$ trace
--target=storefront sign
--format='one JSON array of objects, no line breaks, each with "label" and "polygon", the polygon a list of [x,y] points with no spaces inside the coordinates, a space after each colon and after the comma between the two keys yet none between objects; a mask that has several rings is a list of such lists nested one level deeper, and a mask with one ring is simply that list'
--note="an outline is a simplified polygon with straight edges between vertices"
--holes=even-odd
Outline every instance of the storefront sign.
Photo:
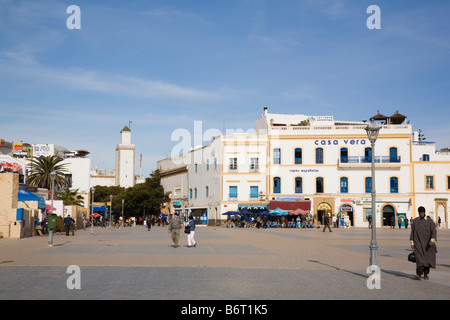
[{"label": "storefront sign", "polygon": [[354,139],[347,139],[339,140],[335,139],[333,140],[315,140],[315,145],[323,145],[321,146],[330,145],[366,145],[366,140]]},{"label": "storefront sign", "polygon": [[54,155],[54,145],[44,144],[35,144],[37,145],[33,145],[33,152],[34,156],[49,156]]},{"label": "storefront sign", "polygon": [[319,169],[289,169],[289,172],[296,173],[316,173],[320,172]]}]

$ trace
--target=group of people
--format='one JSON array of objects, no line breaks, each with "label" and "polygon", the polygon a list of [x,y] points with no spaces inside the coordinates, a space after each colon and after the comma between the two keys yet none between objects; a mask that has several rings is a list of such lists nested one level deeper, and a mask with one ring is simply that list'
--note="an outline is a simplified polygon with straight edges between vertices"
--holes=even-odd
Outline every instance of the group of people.
[{"label": "group of people", "polygon": [[[175,213],[170,220],[168,224],[168,233],[170,233],[175,248],[179,247],[180,230],[183,228],[183,224],[180,219],[178,213]],[[195,247],[198,245],[194,238],[196,223],[192,215],[190,215],[188,224],[185,227],[185,231],[184,231],[187,235],[188,248]]]},{"label": "group of people", "polygon": [[242,228],[256,227],[257,229],[262,228],[313,228],[313,221],[307,219],[306,215],[294,216],[270,216],[265,214],[261,215],[255,214],[257,216],[247,215],[241,215],[237,214],[233,216],[229,215],[226,224],[227,228],[237,227]]}]

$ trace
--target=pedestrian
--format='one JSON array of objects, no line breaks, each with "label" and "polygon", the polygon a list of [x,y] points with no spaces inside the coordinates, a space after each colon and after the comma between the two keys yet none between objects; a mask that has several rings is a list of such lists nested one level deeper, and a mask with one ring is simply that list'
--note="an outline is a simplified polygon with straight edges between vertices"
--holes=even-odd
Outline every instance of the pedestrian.
[{"label": "pedestrian", "polygon": [[405,218],[404,217],[403,215],[400,215],[398,221],[398,225],[400,230],[402,226]]},{"label": "pedestrian", "polygon": [[441,227],[441,217],[438,217],[438,226],[440,230]]},{"label": "pedestrian", "polygon": [[35,217],[35,219],[34,223],[35,229],[38,235],[41,236],[43,235],[41,229],[42,231],[42,227],[37,217]]},{"label": "pedestrian", "polygon": [[65,218],[64,219],[64,226],[66,234],[66,236],[69,236],[70,226],[71,228],[72,223],[76,222],[69,216],[71,215],[69,215]]},{"label": "pedestrian", "polygon": [[171,237],[173,242],[174,242],[174,248],[177,248],[179,245],[179,239],[181,224],[178,214],[179,213],[175,213],[171,220],[170,220],[168,232],[171,233]]},{"label": "pedestrian", "polygon": [[370,214],[368,217],[369,229],[373,228],[372,227],[372,217]]},{"label": "pedestrian", "polygon": [[147,230],[150,231],[151,229],[152,222],[150,216],[146,219]]},{"label": "pedestrian", "polygon": [[435,224],[431,218],[426,216],[424,207],[420,206],[418,209],[419,216],[413,222],[411,229],[410,242],[416,258],[416,272],[415,279],[420,280],[423,273],[425,281],[429,279],[428,275],[430,271],[430,268],[436,268],[436,253],[437,251],[435,243],[437,239],[437,233]]},{"label": "pedestrian", "polygon": [[189,218],[189,228],[190,232],[191,233],[187,234],[188,245],[188,248],[197,246],[197,242],[195,241],[194,236],[195,231],[196,221],[194,220],[192,215],[190,215]]},{"label": "pedestrian", "polygon": [[329,224],[329,218],[327,214],[324,219],[324,227],[323,232],[325,232],[325,229],[328,228],[330,233],[331,231],[332,233],[332,231]]},{"label": "pedestrian", "polygon": [[391,216],[390,221],[391,228],[394,229],[395,227],[395,220],[394,216]]},{"label": "pedestrian", "polygon": [[409,221],[407,217],[405,219],[405,229],[409,229],[408,228]]}]

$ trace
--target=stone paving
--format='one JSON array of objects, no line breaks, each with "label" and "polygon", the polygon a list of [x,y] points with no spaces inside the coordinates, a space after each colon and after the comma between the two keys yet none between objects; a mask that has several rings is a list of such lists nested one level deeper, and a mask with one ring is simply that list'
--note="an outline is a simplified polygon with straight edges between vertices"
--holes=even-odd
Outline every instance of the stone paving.
[{"label": "stone paving", "polygon": [[[48,237],[35,237],[16,240],[0,239],[0,299],[11,300],[58,299],[62,300],[79,299],[107,300],[111,299],[194,300],[314,300],[335,299],[339,300],[364,299],[374,300],[385,299],[415,300],[419,299],[446,300],[450,299],[450,230],[438,230],[438,244],[437,268],[431,270],[430,280],[412,280],[416,265],[407,261],[407,256],[411,251],[409,244],[409,230],[387,229],[377,228],[377,238],[379,249],[379,264],[381,271],[380,289],[367,289],[368,277],[370,230],[361,228],[339,229],[324,232],[320,229],[256,229],[197,227],[195,235],[198,244],[197,248],[188,248],[185,234],[181,233],[180,247],[174,248],[166,227],[155,227],[148,231],[142,226],[119,228],[95,228],[94,234],[90,235],[90,229],[76,231],[75,236],[55,235],[53,248],[47,245]],[[70,265],[79,266],[80,289],[69,289],[66,282],[73,274],[67,270]]]}]

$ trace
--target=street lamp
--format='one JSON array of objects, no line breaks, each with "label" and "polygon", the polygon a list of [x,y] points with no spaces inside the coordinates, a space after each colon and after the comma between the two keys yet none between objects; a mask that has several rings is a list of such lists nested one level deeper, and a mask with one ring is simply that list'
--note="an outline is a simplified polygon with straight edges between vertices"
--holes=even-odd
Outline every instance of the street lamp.
[{"label": "street lamp", "polygon": [[113,197],[111,193],[110,198],[110,216],[109,223],[109,227],[111,230],[112,220],[111,222],[112,218],[112,199]]},{"label": "street lamp", "polygon": [[381,126],[375,123],[373,119],[371,119],[371,123],[365,128],[369,140],[371,144],[371,182],[372,186],[371,190],[372,196],[372,213],[371,240],[369,248],[370,248],[370,266],[374,265],[378,266],[378,248],[376,238],[376,201],[375,178],[375,143],[378,137]]},{"label": "street lamp", "polygon": [[[54,183],[57,175],[55,171],[53,171],[50,173],[51,183],[52,194],[51,203],[51,216],[50,214],[51,218],[53,214],[53,208],[54,202],[53,204],[54,198]],[[49,228],[49,237],[48,244],[51,248],[53,245],[53,228]],[[48,217],[48,221],[50,221],[50,217]]]},{"label": "street lamp", "polygon": [[94,197],[95,189],[93,186],[91,190],[92,194],[91,209],[91,235],[95,234],[94,233],[94,214],[93,210],[94,206]]}]

